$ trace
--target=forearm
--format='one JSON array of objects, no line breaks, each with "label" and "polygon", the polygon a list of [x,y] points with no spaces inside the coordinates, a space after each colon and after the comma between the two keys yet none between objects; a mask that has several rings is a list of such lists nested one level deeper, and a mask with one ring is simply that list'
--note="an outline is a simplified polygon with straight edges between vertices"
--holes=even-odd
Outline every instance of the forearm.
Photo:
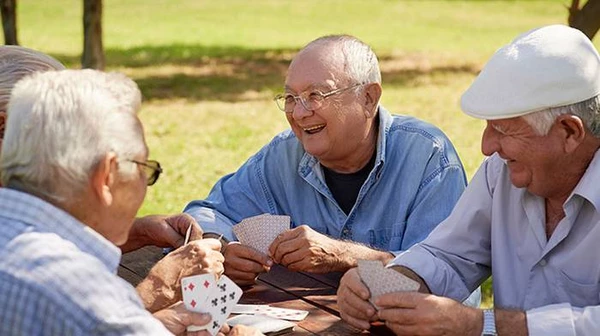
[{"label": "forearm", "polygon": [[137,285],[136,290],[141,299],[146,309],[152,313],[153,313],[168,306],[174,302],[176,298],[175,290],[158,277],[150,275]]},{"label": "forearm", "polygon": [[495,320],[496,328],[498,335],[502,336],[506,335],[515,336],[528,336],[528,331],[527,324],[526,313],[522,311],[511,310],[495,309]]}]

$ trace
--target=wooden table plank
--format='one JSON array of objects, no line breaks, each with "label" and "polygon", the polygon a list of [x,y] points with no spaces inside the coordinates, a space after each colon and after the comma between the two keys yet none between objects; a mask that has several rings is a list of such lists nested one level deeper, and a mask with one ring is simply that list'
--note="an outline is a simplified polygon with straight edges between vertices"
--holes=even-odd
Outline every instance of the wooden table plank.
[{"label": "wooden table plank", "polygon": [[[390,330],[381,325],[372,327],[370,331],[362,331],[355,328],[340,319],[336,293],[341,273],[336,273],[323,275],[300,272],[292,272],[281,266],[275,264],[269,273],[261,274],[257,284],[252,287],[244,289],[244,293],[240,302],[248,304],[268,304],[276,307],[306,310],[310,312],[305,320],[298,322],[294,332],[288,335],[325,335],[329,336],[346,335],[379,335],[384,336],[393,335]],[[137,285],[148,273],[151,267],[162,258],[162,249],[155,247],[146,247],[123,255],[118,274],[133,285]]]}]

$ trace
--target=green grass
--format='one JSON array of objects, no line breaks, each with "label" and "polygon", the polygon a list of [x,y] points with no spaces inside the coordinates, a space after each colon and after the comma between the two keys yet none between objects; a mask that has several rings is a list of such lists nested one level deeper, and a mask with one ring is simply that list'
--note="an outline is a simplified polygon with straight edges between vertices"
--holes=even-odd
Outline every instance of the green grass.
[{"label": "green grass", "polygon": [[[276,134],[287,127],[286,119],[270,99],[282,87],[287,65],[296,51],[309,41],[323,34],[348,33],[357,36],[373,46],[381,61],[384,91],[382,102],[393,113],[413,115],[436,124],[453,139],[470,178],[483,159],[479,149],[482,122],[462,115],[458,106],[458,99],[490,55],[521,32],[541,25],[566,22],[568,0],[520,1],[452,1],[316,0],[291,1],[277,0],[232,0],[210,1],[186,0],[104,0],[104,42],[109,70],[122,71],[135,79],[144,94],[145,102],[141,114],[152,156],[163,164],[165,172],[158,184],[151,188],[140,214],[179,212],[189,200],[205,197],[218,177],[233,171]],[[82,43],[82,0],[18,0],[19,39],[22,44],[51,54],[71,67],[78,67]],[[490,282],[484,286],[486,305],[490,305]]]}]

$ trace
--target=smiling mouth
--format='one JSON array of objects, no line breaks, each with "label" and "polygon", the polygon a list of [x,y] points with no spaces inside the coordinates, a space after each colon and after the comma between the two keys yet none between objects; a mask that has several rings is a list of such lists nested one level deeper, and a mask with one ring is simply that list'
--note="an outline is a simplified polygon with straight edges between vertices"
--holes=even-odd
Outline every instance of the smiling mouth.
[{"label": "smiling mouth", "polygon": [[321,125],[310,126],[312,127],[303,128],[303,131],[309,134],[314,134],[319,132],[324,129],[326,125],[324,124],[319,124]]}]

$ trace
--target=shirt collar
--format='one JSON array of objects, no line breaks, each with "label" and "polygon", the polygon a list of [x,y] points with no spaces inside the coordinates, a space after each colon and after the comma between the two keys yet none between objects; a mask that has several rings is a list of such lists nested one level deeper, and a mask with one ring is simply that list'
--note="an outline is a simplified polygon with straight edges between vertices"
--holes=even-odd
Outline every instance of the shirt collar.
[{"label": "shirt collar", "polygon": [[35,196],[16,190],[5,188],[0,188],[0,212],[1,216],[13,220],[23,222],[35,228],[40,232],[49,232],[54,233],[76,245],[81,251],[93,255],[103,262],[110,270],[116,272],[120,260],[121,254],[120,249],[98,233],[89,227],[79,221],[63,210]]},{"label": "shirt collar", "polygon": [[600,211],[600,188],[598,188],[598,182],[600,179],[600,150],[597,150],[592,160],[588,166],[584,174],[576,186],[571,195],[569,199],[576,194],[588,200],[595,207],[596,211]]}]

